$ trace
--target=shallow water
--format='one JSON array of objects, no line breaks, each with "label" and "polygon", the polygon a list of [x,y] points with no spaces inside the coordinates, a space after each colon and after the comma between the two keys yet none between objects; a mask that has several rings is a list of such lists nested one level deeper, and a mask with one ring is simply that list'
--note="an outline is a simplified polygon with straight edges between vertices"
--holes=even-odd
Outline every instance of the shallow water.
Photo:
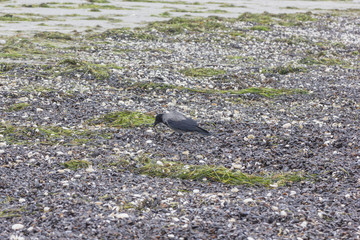
[{"label": "shallow water", "polygon": [[[265,11],[273,13],[284,13],[305,12],[310,11],[315,12],[338,9],[340,10],[349,9],[360,9],[360,0],[346,1],[278,1],[274,0],[266,1],[257,0],[245,1],[228,0],[224,1],[210,0],[196,0],[198,1],[184,0],[178,1],[174,0],[160,1],[151,3],[147,2],[130,2],[114,0],[108,0],[110,3],[95,3],[96,5],[105,7],[110,5],[120,9],[106,9],[100,8],[97,12],[90,10],[93,8],[79,8],[81,4],[91,4],[87,1],[79,0],[52,0],[48,7],[40,7],[39,4],[48,2],[32,0],[9,0],[11,1],[0,2],[0,17],[9,14],[13,16],[25,18],[21,21],[8,21],[4,20],[0,21],[0,35],[13,35],[19,33],[30,33],[38,31],[56,31],[67,32],[75,30],[80,31],[84,31],[89,29],[101,31],[111,28],[132,27],[140,26],[152,21],[156,21],[169,19],[173,17],[186,15],[197,16],[206,16],[213,15],[227,17],[236,17],[243,12],[261,13]],[[170,13],[167,15],[160,15],[165,12]],[[102,18],[91,20],[88,18]]]}]

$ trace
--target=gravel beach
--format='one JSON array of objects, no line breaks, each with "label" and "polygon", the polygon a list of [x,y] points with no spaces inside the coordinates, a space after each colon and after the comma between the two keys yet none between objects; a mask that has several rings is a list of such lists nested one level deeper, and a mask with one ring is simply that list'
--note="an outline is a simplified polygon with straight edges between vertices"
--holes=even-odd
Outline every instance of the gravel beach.
[{"label": "gravel beach", "polygon": [[[360,48],[360,25],[359,10],[318,14],[307,13],[289,14],[243,14],[236,18],[209,17],[205,18],[176,18],[135,29],[114,29],[101,32],[74,33],[41,32],[29,37],[19,36],[8,37],[0,46],[0,239],[300,239],[360,239],[360,233]],[[185,134],[180,137],[164,126],[151,127],[155,115],[168,110],[176,110],[195,120],[213,135]]]}]

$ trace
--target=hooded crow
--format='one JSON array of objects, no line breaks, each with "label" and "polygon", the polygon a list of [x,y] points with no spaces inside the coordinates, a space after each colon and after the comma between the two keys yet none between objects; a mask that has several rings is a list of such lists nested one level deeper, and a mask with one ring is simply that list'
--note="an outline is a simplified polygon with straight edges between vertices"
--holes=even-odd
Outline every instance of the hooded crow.
[{"label": "hooded crow", "polygon": [[208,136],[212,134],[208,132],[208,131],[198,126],[197,122],[194,120],[190,118],[185,117],[184,115],[176,111],[172,111],[157,115],[155,120],[154,127],[159,123],[163,123],[175,131],[181,134],[185,132],[197,132],[204,135]]}]

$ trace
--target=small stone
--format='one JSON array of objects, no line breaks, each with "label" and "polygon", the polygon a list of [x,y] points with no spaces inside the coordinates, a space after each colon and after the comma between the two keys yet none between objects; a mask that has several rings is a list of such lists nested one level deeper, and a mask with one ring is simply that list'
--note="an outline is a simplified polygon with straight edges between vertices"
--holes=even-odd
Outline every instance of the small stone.
[{"label": "small stone", "polygon": [[271,209],[274,211],[278,211],[280,209],[276,206],[272,206]]},{"label": "small stone", "polygon": [[36,108],[36,112],[43,112],[43,109],[39,108]]},{"label": "small stone", "polygon": [[5,147],[7,145],[6,142],[0,142],[0,147]]},{"label": "small stone", "polygon": [[251,134],[246,137],[250,140],[256,139],[255,138],[255,136]]},{"label": "small stone", "polygon": [[148,140],[147,139],[146,144],[150,144],[154,141],[151,140]]},{"label": "small stone", "polygon": [[26,199],[22,198],[21,197],[18,201],[20,202],[18,203],[22,203],[26,201]]},{"label": "small stone", "polygon": [[268,185],[273,188],[277,188],[278,186],[278,184],[276,183]]},{"label": "small stone", "polygon": [[88,169],[87,167],[85,171],[90,173],[95,171],[92,166],[93,165],[89,165]]},{"label": "small stone", "polygon": [[184,155],[189,155],[189,151],[187,150],[181,153]]},{"label": "small stone", "polygon": [[291,126],[291,123],[287,123],[282,126],[282,127],[286,129],[291,128],[292,124]]},{"label": "small stone", "polygon": [[308,222],[306,221],[304,221],[299,225],[304,228],[307,227]]},{"label": "small stone", "polygon": [[231,191],[232,192],[236,193],[239,192],[239,189],[235,187],[236,188],[232,188]]},{"label": "small stone", "polygon": [[14,235],[10,235],[10,238],[8,239],[13,240],[24,240],[26,239],[22,236]]},{"label": "small stone", "polygon": [[129,215],[126,213],[118,213],[120,214],[115,214],[115,217],[120,219],[129,218]]},{"label": "small stone", "polygon": [[242,164],[232,163],[232,167],[236,169],[242,169],[243,168]]},{"label": "small stone", "polygon": [[30,99],[27,97],[20,97],[18,100],[18,102],[26,102]]},{"label": "small stone", "polygon": [[157,161],[156,164],[160,166],[164,166],[163,162],[161,161]]},{"label": "small stone", "polygon": [[171,238],[175,238],[175,235],[173,234],[168,234],[168,237]]},{"label": "small stone", "polygon": [[292,196],[296,195],[296,191],[290,191],[290,196]]},{"label": "small stone", "polygon": [[288,215],[286,211],[281,211],[280,214],[281,216],[286,217]]},{"label": "small stone", "polygon": [[0,154],[4,154],[5,152],[5,150],[1,149],[0,150]]},{"label": "small stone", "polygon": [[199,193],[201,191],[199,189],[195,189],[194,188],[193,193]]},{"label": "small stone", "polygon": [[251,198],[246,198],[248,199],[244,199],[243,202],[245,203],[249,203],[255,201]]},{"label": "small stone", "polygon": [[50,208],[48,207],[44,207],[43,211],[44,209],[44,212],[49,212],[50,210]]},{"label": "small stone", "polygon": [[13,226],[12,224],[12,229],[15,230],[20,230],[24,228],[24,225],[22,224],[14,224]]}]

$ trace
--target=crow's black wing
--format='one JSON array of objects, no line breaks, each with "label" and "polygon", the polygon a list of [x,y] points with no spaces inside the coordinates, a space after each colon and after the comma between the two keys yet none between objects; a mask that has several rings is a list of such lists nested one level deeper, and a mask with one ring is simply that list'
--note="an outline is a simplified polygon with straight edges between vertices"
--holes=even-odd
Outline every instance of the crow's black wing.
[{"label": "crow's black wing", "polygon": [[174,121],[170,119],[167,122],[168,126],[173,129],[175,130],[179,130],[183,131],[188,132],[198,131],[198,127],[196,121],[192,119],[186,118],[188,119],[186,119],[179,121]]}]

